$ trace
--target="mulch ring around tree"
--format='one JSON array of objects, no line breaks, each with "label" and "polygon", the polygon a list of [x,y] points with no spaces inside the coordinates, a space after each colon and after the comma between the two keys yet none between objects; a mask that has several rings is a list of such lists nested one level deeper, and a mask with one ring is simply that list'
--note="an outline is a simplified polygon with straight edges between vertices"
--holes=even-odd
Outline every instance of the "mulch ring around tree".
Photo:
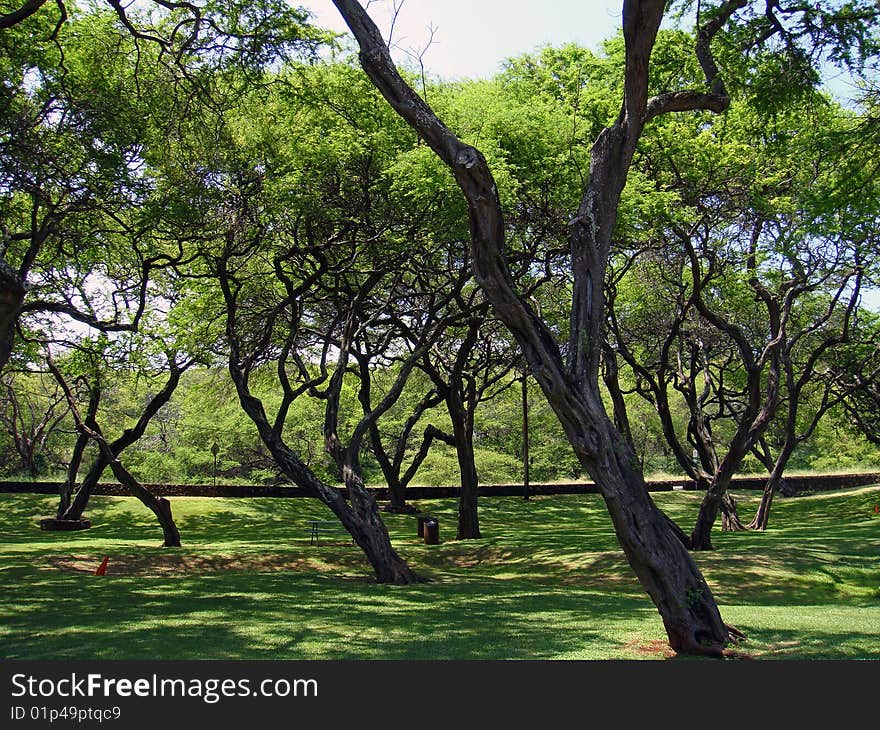
[{"label": "mulch ring around tree", "polygon": [[[338,565],[330,566],[324,561],[281,554],[271,555],[217,555],[209,556],[170,554],[149,555],[109,555],[105,575],[112,576],[182,575],[219,572],[228,570],[256,572],[279,571],[304,572],[326,572],[329,568],[338,569]],[[102,557],[79,555],[50,556],[46,559],[50,567],[67,572],[94,574],[102,562]]]}]

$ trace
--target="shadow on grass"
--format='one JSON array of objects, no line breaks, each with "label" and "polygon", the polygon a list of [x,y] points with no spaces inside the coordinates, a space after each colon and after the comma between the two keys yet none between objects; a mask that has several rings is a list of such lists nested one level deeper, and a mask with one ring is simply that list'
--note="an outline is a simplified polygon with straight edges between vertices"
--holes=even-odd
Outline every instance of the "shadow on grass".
[{"label": "shadow on grass", "polygon": [[[323,505],[312,499],[239,499],[173,498],[172,505],[183,539],[183,549],[160,549],[161,533],[153,515],[134,500],[98,496],[89,506],[93,529],[76,533],[41,533],[37,519],[54,511],[55,499],[30,495],[0,495],[6,529],[0,544],[0,656],[6,658],[263,658],[268,659],[401,658],[636,658],[647,655],[641,648],[663,639],[661,621],[622,557],[601,498],[595,495],[481,500],[482,541],[454,542],[456,500],[418,502],[422,511],[440,518],[442,545],[426,546],[417,539],[415,517],[383,514],[396,547],[415,569],[433,579],[431,583],[405,587],[378,586],[361,551],[343,541],[310,546],[307,520],[331,518]],[[782,658],[865,657],[876,644],[876,631],[865,624],[880,619],[879,520],[870,509],[880,496],[877,488],[778,501],[767,533],[715,534],[716,551],[695,555],[729,620],[751,635],[756,654]],[[685,526],[697,512],[700,494],[657,494],[657,502]],[[97,577],[84,572],[110,554],[111,565],[138,564],[130,573]],[[745,515],[758,503],[754,495],[739,496]],[[165,570],[150,570],[171,556],[180,563]]]},{"label": "shadow on grass", "polygon": [[142,578],[46,573],[21,568],[5,570],[2,578],[16,610],[2,618],[3,658],[311,658],[540,658],[575,652],[594,642],[609,647],[609,629],[618,623],[626,627],[617,643],[620,649],[636,625],[654,612],[643,602],[562,589],[536,588],[522,584],[479,581],[457,584],[426,584],[401,588],[380,586],[362,581],[311,574],[226,572],[214,575]]}]

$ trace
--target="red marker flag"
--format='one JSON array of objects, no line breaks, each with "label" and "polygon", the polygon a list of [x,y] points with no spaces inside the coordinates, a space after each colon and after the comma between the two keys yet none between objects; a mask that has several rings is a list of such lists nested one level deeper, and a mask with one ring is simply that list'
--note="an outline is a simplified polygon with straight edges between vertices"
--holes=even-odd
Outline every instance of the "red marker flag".
[{"label": "red marker flag", "polygon": [[105,556],[102,562],[95,572],[94,575],[105,575],[108,562],[110,556]]}]

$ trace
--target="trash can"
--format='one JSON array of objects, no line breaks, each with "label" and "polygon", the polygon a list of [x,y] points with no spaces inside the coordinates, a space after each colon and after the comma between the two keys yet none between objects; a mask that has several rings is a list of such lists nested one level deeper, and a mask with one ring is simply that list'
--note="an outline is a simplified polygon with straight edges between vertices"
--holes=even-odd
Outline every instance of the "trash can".
[{"label": "trash can", "polygon": [[421,515],[417,517],[417,531],[418,537],[424,539],[424,526],[425,522],[434,518],[430,516],[425,515]]},{"label": "trash can", "polygon": [[429,518],[425,520],[423,529],[424,535],[424,543],[428,545],[434,545],[439,544],[439,521],[435,518]]}]

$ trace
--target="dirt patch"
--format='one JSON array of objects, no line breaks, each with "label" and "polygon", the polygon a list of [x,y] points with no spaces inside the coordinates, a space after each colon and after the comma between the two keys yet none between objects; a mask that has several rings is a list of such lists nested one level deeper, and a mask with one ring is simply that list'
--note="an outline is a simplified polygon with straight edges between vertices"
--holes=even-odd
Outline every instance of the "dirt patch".
[{"label": "dirt patch", "polygon": [[675,652],[671,648],[668,643],[662,640],[653,640],[646,643],[632,642],[626,645],[626,649],[632,651],[641,656],[648,658],[668,659],[676,656]]},{"label": "dirt patch", "polygon": [[[327,564],[307,558],[298,558],[287,555],[240,556],[230,555],[199,556],[195,555],[164,554],[160,555],[110,555],[106,569],[106,575],[174,575],[217,572],[230,570],[258,572],[273,571],[295,571],[300,572],[326,570]],[[100,557],[74,556],[50,556],[47,561],[51,567],[67,572],[95,573],[101,562]]]}]

